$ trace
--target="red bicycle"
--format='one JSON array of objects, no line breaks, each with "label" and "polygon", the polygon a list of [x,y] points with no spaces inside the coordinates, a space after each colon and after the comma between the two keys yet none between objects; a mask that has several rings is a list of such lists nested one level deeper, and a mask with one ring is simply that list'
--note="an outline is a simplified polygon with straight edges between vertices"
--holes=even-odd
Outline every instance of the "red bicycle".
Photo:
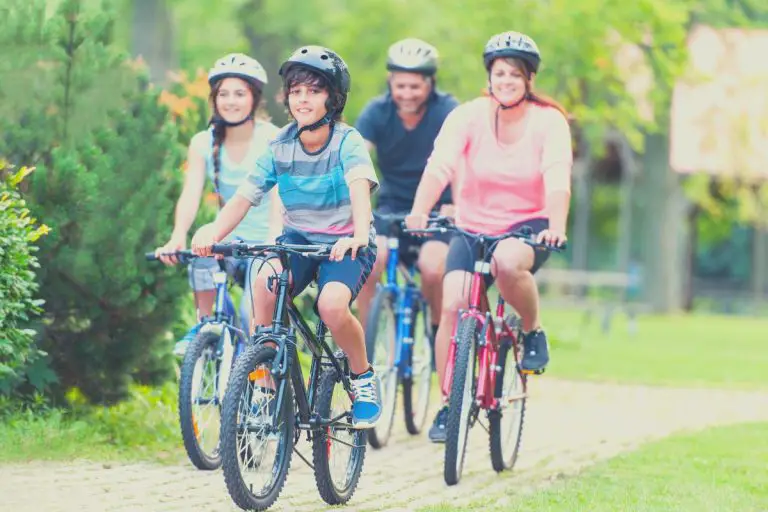
[{"label": "red bicycle", "polygon": [[[449,409],[446,424],[446,440],[444,470],[444,479],[448,485],[456,485],[460,479],[464,463],[469,429],[479,422],[489,434],[492,467],[496,472],[512,469],[517,459],[523,427],[527,395],[527,377],[520,367],[522,335],[520,318],[513,312],[507,315],[505,300],[499,296],[494,314],[490,308],[485,277],[491,274],[490,258],[496,245],[504,239],[516,237],[538,250],[561,251],[565,246],[557,247],[537,243],[530,228],[494,236],[483,235],[466,231],[443,219],[431,222],[427,229],[409,231],[421,234],[458,232],[477,245],[479,250],[472,275],[468,308],[459,311],[459,317],[451,340],[446,370],[441,384],[443,396],[449,396]],[[478,419],[480,410],[487,410],[487,427]]]}]

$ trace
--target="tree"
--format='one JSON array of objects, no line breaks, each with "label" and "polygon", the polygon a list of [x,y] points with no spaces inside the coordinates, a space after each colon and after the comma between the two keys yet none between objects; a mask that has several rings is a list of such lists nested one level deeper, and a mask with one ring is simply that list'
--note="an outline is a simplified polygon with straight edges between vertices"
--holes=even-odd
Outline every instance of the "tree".
[{"label": "tree", "polygon": [[168,271],[146,264],[142,255],[170,235],[174,202],[179,193],[183,150],[167,108],[159,103],[160,91],[148,88],[147,75],[111,45],[113,18],[106,5],[101,11],[85,12],[79,0],[64,0],[53,17],[45,17],[45,2],[16,2],[1,34],[10,48],[3,82],[14,95],[27,86],[27,98],[9,106],[0,127],[6,136],[0,143],[0,152],[13,162],[32,161],[38,166],[24,193],[34,214],[51,226],[52,233],[41,241],[39,277],[45,308],[40,347],[49,353],[63,392],[76,385],[90,400],[109,403],[124,397],[132,377],[154,382],[170,374],[171,353],[164,333],[178,313],[178,296],[188,290],[177,270]]}]

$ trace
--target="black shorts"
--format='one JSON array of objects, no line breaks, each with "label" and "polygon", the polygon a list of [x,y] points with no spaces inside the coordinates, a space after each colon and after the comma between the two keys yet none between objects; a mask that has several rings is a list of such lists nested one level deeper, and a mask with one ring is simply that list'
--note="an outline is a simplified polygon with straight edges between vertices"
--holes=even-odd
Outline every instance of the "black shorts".
[{"label": "black shorts", "polygon": [[[340,282],[349,288],[352,294],[351,302],[354,300],[371,273],[376,256],[376,247],[375,243],[370,243],[365,250],[359,249],[354,261],[348,253],[341,261],[331,261],[327,258],[321,259],[306,257],[294,254],[289,254],[289,262],[293,284],[291,293],[294,297],[300,294],[312,281],[316,280],[318,287],[318,296],[324,286],[330,282]],[[296,232],[288,232],[278,237],[278,241],[288,244],[310,244],[308,240]]]},{"label": "black shorts", "polygon": [[[435,241],[446,244],[450,243],[451,233],[438,234],[426,236],[415,236],[402,233],[398,227],[394,226],[395,232],[398,233],[399,245],[398,252],[400,261],[408,265],[415,264],[418,259],[420,249],[423,244],[430,241]],[[393,227],[393,223],[387,220],[376,217],[374,219],[374,226],[378,236],[388,237]],[[379,204],[376,213],[387,214],[408,213],[387,203]]]},{"label": "black shorts", "polygon": [[[454,234],[450,241],[445,273],[458,270],[469,272],[473,272],[475,262],[479,254],[479,245],[476,241],[461,234]],[[529,226],[535,235],[548,228],[549,224],[548,219],[542,218],[536,218],[530,220],[515,224],[509,227],[508,231],[513,231],[518,230],[525,226]],[[534,248],[534,262],[530,271],[533,275],[549,258],[550,251],[542,248]],[[486,285],[490,286],[494,279],[491,274],[486,277]]]}]

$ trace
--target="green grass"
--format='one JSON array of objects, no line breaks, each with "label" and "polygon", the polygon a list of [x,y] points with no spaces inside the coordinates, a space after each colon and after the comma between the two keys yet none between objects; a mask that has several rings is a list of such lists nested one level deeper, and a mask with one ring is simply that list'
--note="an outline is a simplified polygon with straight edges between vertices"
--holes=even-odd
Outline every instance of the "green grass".
[{"label": "green grass", "polygon": [[87,407],[80,404],[77,397],[73,397],[75,405],[69,410],[38,407],[34,410],[16,411],[5,411],[0,424],[0,462],[16,462],[32,460],[71,460],[76,459],[133,461],[144,460],[172,463],[183,461],[185,457],[178,425],[176,383],[170,383],[158,388],[135,387],[129,400],[111,407]]},{"label": "green grass", "polygon": [[[681,434],[645,446],[637,451],[600,463],[577,476],[561,480],[550,487],[537,492],[493,497],[490,506],[487,498],[466,507],[457,508],[447,505],[425,509],[435,512],[445,512],[457,510],[510,511],[523,510],[527,512],[572,511],[608,512],[619,511],[655,512],[682,511],[701,512],[738,511],[743,512],[768,510],[768,423],[754,423],[714,428],[693,434]],[[511,482],[510,489],[516,489]]]},{"label": "green grass", "polygon": [[[131,390],[131,398],[120,404],[109,407],[96,407],[83,405],[77,393],[70,393],[69,397],[74,406],[69,410],[52,408],[39,405],[32,410],[12,410],[12,405],[6,405],[0,416],[0,463],[22,462],[32,460],[63,460],[84,459],[98,461],[133,461],[148,460],[168,464],[187,463],[187,457],[183,448],[177,414],[178,392],[176,382],[170,382],[160,388],[137,386]],[[309,375],[310,356],[300,353],[299,358],[305,377]]]},{"label": "green grass", "polygon": [[768,319],[755,318],[694,315],[684,316],[640,316],[637,335],[631,336],[628,332],[626,320],[622,315],[618,315],[609,334],[602,334],[596,318],[589,326],[582,327],[582,313],[559,311],[543,311],[543,323],[553,341],[551,351],[552,359],[546,375],[565,378],[664,385],[730,388],[767,388],[768,382]]}]

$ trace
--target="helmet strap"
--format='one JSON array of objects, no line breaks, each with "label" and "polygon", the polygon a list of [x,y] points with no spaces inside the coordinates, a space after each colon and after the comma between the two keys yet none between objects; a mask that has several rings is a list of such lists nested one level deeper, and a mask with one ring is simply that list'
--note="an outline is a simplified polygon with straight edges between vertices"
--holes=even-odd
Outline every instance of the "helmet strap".
[{"label": "helmet strap", "polygon": [[216,113],[212,118],[212,122],[216,123],[221,124],[227,127],[237,127],[242,125],[254,119],[253,113],[251,113],[240,121],[232,122],[226,120]]},{"label": "helmet strap", "polygon": [[498,129],[499,122],[499,118],[501,111],[505,110],[509,110],[517,107],[521,105],[526,100],[530,99],[530,93],[527,91],[519,100],[514,103],[510,105],[506,105],[502,104],[498,98],[494,94],[489,86],[488,90],[490,95],[497,103],[497,107],[495,112],[494,121],[494,134],[498,144],[499,140]]},{"label": "helmet strap", "polygon": [[305,131],[314,131],[318,129],[327,124],[333,126],[333,121],[334,111],[329,111],[324,117],[317,121],[309,125],[304,126],[299,129],[296,136],[298,138]]}]

